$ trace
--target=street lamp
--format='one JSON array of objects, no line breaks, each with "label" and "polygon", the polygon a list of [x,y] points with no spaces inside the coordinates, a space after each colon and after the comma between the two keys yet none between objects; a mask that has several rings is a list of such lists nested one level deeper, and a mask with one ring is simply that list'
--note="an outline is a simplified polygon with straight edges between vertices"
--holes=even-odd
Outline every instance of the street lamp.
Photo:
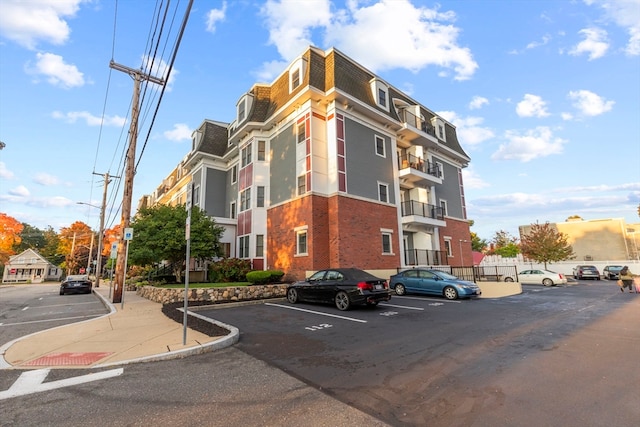
[{"label": "street lamp", "polygon": [[[77,202],[77,204],[87,205],[101,210],[100,217],[100,221],[98,241],[98,250],[96,268],[96,288],[100,286],[102,255],[102,244],[104,229],[105,201],[103,197],[103,202],[101,207],[96,206],[92,204],[81,202]],[[91,261],[91,253],[90,251],[89,262]]]},{"label": "street lamp", "polygon": [[462,247],[462,243],[468,243],[469,241],[462,239],[460,239],[459,242],[460,251],[460,255],[461,261],[460,259],[461,265],[462,266],[463,264],[463,260]]}]

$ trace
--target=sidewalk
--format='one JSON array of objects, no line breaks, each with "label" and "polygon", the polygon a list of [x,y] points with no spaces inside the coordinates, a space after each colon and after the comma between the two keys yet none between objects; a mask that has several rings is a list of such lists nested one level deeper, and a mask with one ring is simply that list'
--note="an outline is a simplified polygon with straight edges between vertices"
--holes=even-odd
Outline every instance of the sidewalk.
[{"label": "sidewalk", "polygon": [[183,325],[172,320],[163,314],[161,304],[153,302],[139,296],[134,292],[127,292],[124,296],[124,304],[112,304],[108,298],[109,286],[94,288],[95,293],[112,312],[98,318],[50,329],[19,338],[3,345],[0,349],[0,369],[85,368],[98,368],[122,364],[178,358],[226,347],[238,341],[239,331],[230,325],[220,325],[232,332],[228,335],[219,337],[211,337],[191,329],[187,329],[186,345],[183,345],[184,335]]}]

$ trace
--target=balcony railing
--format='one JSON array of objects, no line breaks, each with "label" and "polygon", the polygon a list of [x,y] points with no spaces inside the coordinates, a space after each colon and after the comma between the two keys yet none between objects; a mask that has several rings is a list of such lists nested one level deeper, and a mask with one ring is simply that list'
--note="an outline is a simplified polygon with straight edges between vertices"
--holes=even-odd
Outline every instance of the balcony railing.
[{"label": "balcony railing", "polygon": [[443,208],[434,205],[426,204],[421,202],[415,201],[410,200],[410,201],[401,202],[401,216],[420,216],[440,220],[444,220]]},{"label": "balcony railing", "polygon": [[448,257],[446,251],[419,249],[406,249],[404,252],[404,257],[405,265],[409,266],[428,265],[432,266],[435,265],[447,265]]},{"label": "balcony railing", "polygon": [[439,178],[442,176],[439,165],[433,162],[427,161],[419,157],[409,154],[407,155],[400,156],[398,165],[399,169],[404,169],[409,168],[414,169],[429,175]]},{"label": "balcony railing", "polygon": [[434,127],[429,124],[428,122],[403,108],[399,113],[401,121],[412,127],[435,137],[436,135]]}]

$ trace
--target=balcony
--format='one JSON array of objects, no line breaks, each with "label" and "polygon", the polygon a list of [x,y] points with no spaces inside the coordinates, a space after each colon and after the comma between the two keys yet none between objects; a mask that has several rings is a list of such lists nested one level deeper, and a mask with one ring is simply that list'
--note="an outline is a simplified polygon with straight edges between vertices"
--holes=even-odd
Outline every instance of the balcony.
[{"label": "balcony", "polygon": [[401,208],[402,224],[407,230],[418,231],[425,231],[430,232],[435,227],[442,227],[446,226],[442,208],[437,206],[415,201],[406,201],[401,203]]},{"label": "balcony", "polygon": [[447,265],[448,257],[446,251],[431,250],[423,249],[406,249],[404,252],[404,265],[409,266],[424,266]]},{"label": "balcony", "polygon": [[410,183],[414,185],[425,184],[423,185],[428,185],[436,183],[441,185],[442,181],[442,173],[438,164],[433,162],[428,161],[410,154],[401,156],[398,160],[399,176],[401,180],[401,184],[405,184]]},{"label": "balcony", "polygon": [[402,141],[406,141],[407,145],[415,144],[419,144],[429,148],[438,148],[438,139],[434,127],[425,120],[404,109],[398,111],[400,120],[403,125],[403,128],[399,130],[398,134],[400,138],[400,145],[402,145]]}]

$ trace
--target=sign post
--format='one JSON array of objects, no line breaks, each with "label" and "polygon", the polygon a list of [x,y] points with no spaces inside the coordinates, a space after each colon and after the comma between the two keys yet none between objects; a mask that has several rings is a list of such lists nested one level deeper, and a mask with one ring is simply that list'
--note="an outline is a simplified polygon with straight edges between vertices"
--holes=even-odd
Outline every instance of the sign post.
[{"label": "sign post", "polygon": [[124,238],[126,245],[125,257],[124,262],[124,273],[122,285],[123,286],[121,294],[122,295],[121,302],[121,308],[125,307],[124,306],[124,298],[126,287],[126,282],[128,258],[129,243],[133,238],[133,228],[124,228]]},{"label": "sign post", "polygon": [[112,260],[111,263],[110,275],[109,294],[109,299],[111,299],[112,295],[111,296],[112,291],[113,281],[113,272],[115,261],[113,260],[117,259],[117,257],[118,243],[114,241],[111,245],[110,259]]},{"label": "sign post", "polygon": [[187,196],[186,205],[187,215],[185,227],[186,251],[185,285],[184,301],[183,308],[183,345],[186,345],[187,335],[188,305],[189,280],[190,260],[190,237],[191,215],[193,191],[193,180],[188,184],[187,191]]}]

